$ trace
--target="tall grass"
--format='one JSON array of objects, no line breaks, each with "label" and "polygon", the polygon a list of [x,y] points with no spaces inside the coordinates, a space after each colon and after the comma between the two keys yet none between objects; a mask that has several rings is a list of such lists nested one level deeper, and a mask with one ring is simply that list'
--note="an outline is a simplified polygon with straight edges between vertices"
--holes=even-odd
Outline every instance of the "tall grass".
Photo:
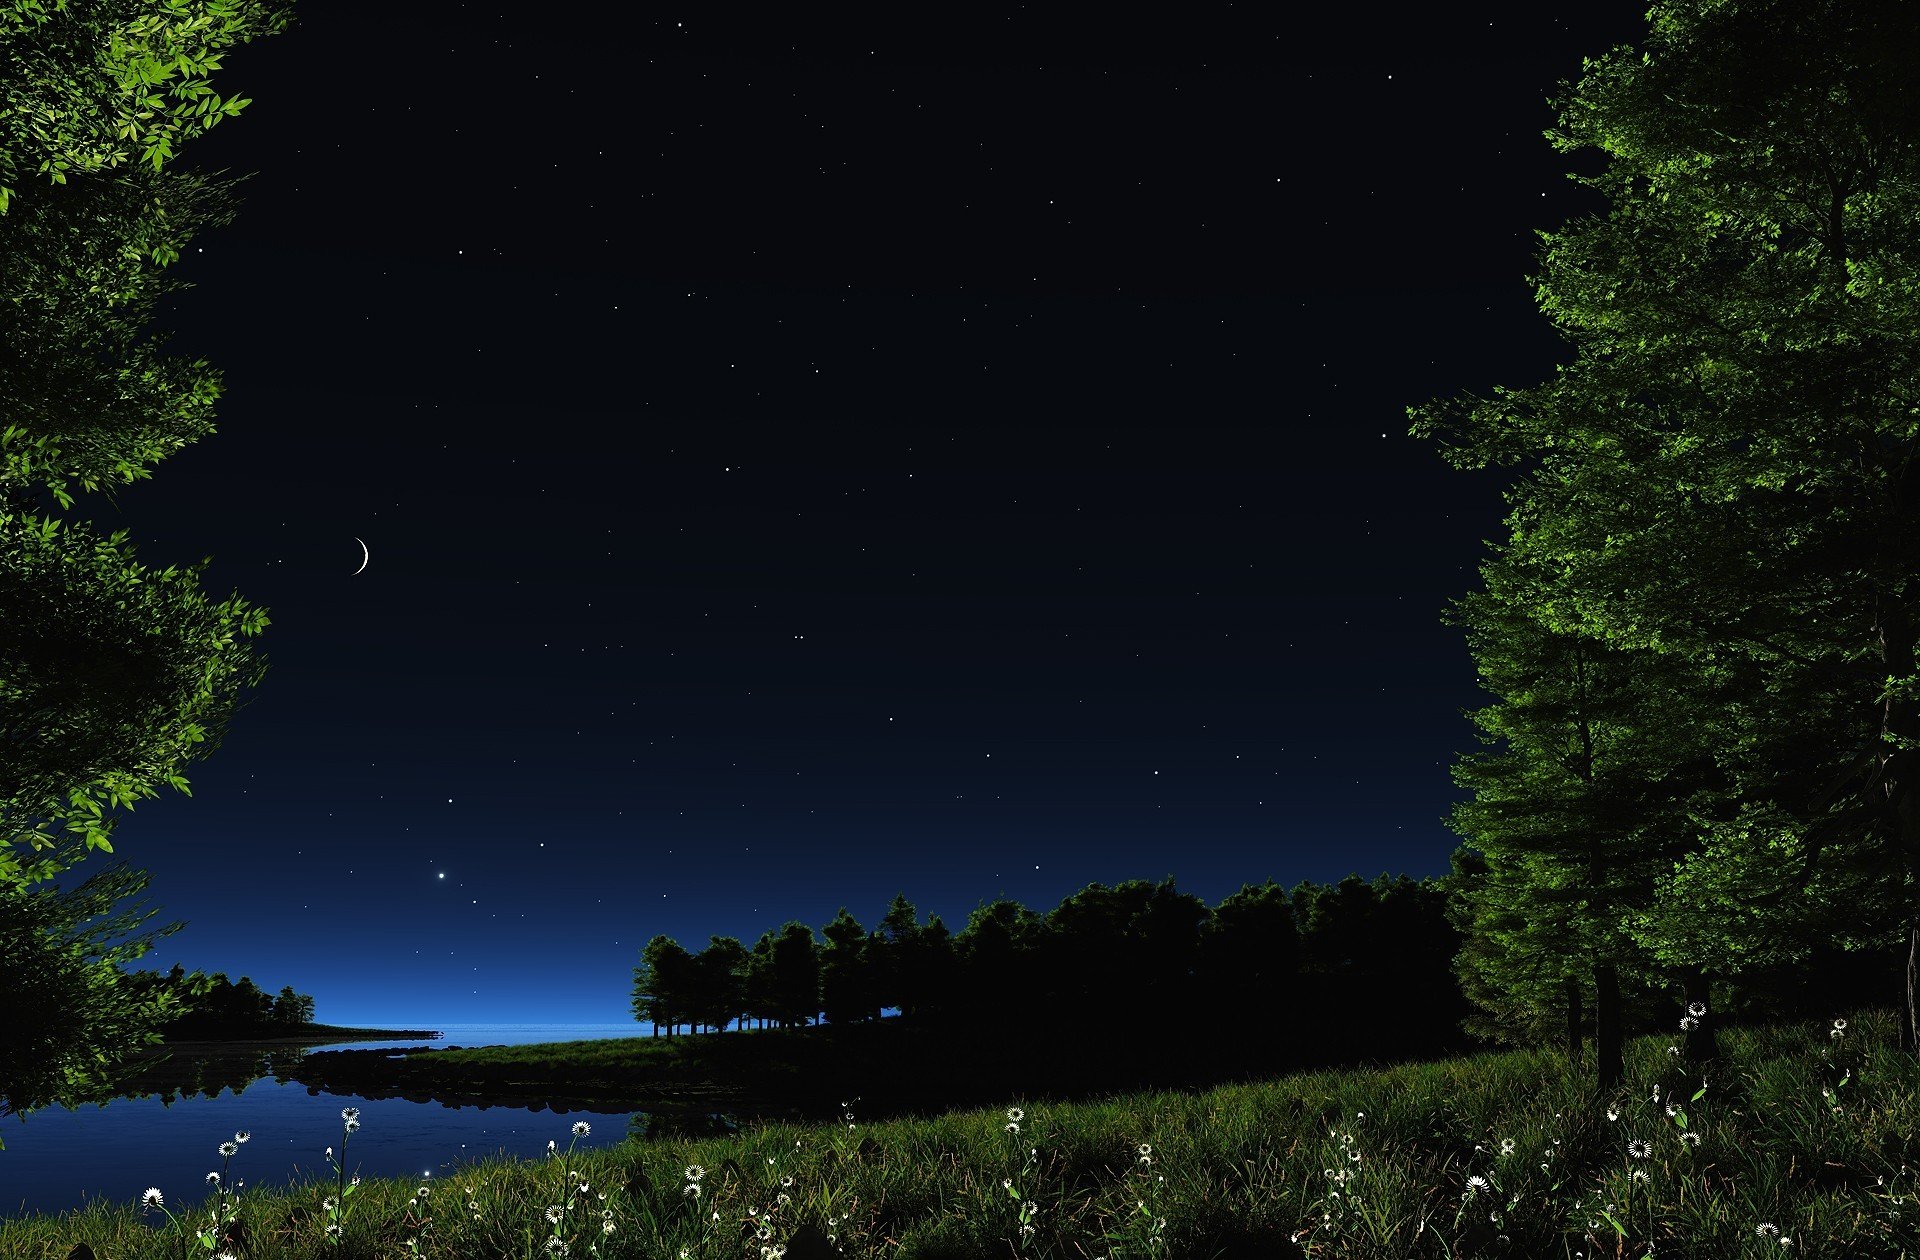
[{"label": "tall grass", "polygon": [[1555,1051],[1494,1052],[1388,1069],[1326,1071],[1189,1093],[1146,1093],[1069,1105],[1015,1097],[1002,1108],[862,1124],[853,1099],[833,1125],[769,1124],[727,1137],[638,1141],[577,1153],[554,1142],[532,1158],[485,1157],[436,1180],[365,1180],[345,1215],[345,1154],[332,1180],[270,1193],[228,1190],[176,1220],[101,1201],[69,1213],[0,1222],[0,1257],[69,1257],[83,1243],[97,1259],[342,1257],[750,1257],[1072,1258],[1387,1257],[1733,1258],[1790,1256],[1920,1260],[1920,1214],[1908,1148],[1920,1126],[1920,1063],[1891,1047],[1892,1014],[1866,1011],[1817,1030],[1798,1026],[1722,1029],[1722,1063],[1692,1076],[1675,1037],[1631,1040],[1622,1087],[1603,1097]]}]

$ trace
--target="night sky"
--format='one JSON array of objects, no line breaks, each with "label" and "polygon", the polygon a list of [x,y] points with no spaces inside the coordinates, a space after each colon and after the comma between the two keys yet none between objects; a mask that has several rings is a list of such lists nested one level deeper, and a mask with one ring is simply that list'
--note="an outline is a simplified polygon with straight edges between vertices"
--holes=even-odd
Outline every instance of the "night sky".
[{"label": "night sky", "polygon": [[323,1022],[624,1021],[639,947],[661,932],[692,948],[849,910],[870,928],[896,891],[960,929],[970,908],[1004,894],[1042,911],[1088,883],[1167,877],[1213,905],[1245,883],[1446,871],[1452,762],[1476,742],[1460,711],[1483,703],[1461,635],[1439,621],[1502,526],[1501,473],[1459,474],[1407,433],[1409,404],[1542,380],[1567,353],[1533,303],[1534,232],[1603,208],[1541,136],[1557,82],[1645,29],[1640,0],[1487,15],[1475,6],[1329,6],[1315,30],[1273,5],[1165,9],[1150,23],[968,4],[928,28],[920,5],[883,17],[638,6],[609,26],[563,26],[559,9],[304,3],[289,31],[230,53],[213,87],[254,103],[181,151],[181,169],[253,172],[238,219],[191,244],[177,268],[197,286],[160,304],[170,350],[224,370],[218,433],[158,464],[154,479],[77,505],[103,531],[126,527],[152,567],[213,557],[205,588],[266,606],[269,673],[213,758],[188,768],[195,794],[144,801],[115,834],[118,854],[153,873],[150,902],[189,924],[139,965],[219,970],[314,994]]}]

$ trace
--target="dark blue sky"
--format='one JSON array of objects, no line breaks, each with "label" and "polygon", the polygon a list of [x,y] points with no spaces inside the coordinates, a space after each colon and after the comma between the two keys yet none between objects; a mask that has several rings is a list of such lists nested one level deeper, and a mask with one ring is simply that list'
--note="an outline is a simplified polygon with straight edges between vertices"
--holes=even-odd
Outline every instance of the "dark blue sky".
[{"label": "dark blue sky", "polygon": [[759,23],[688,15],[559,33],[482,8],[307,6],[287,33],[231,54],[214,85],[254,104],[182,151],[185,168],[253,172],[237,222],[200,239],[178,266],[198,286],[161,306],[172,349],[225,370],[218,434],[159,464],[153,480],[79,505],[103,530],[126,527],[155,568],[212,555],[206,586],[267,606],[269,675],[184,797],[144,802],[118,830],[118,853],[153,873],[152,903],[190,924],[148,957],[312,992],[322,1021],[387,1023],[623,1020],[639,946],[659,932],[692,947],[849,910],[870,927],[897,890],[958,930],[972,906],[1005,894],[1041,910],[1090,882],[1171,876],[1212,905],[1245,883],[1446,871],[1452,760],[1474,744],[1461,710],[1482,702],[1462,640],[1438,620],[1500,527],[1499,478],[1460,475],[1406,433],[1408,404],[1542,378],[1561,351],[1532,302],[1533,232],[1598,207],[1541,137],[1555,83],[1645,27],[1636,4],[1501,17],[1346,5],[1304,30],[1273,6],[1098,29],[985,5],[938,31],[797,13]]}]

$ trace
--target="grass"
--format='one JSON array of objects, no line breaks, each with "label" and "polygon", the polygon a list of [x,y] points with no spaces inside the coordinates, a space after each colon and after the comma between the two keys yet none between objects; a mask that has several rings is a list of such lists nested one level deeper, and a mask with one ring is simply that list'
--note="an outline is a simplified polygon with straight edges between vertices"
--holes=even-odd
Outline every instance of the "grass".
[{"label": "grass", "polygon": [[1620,1090],[1603,1097],[1555,1051],[1494,1052],[1383,1069],[1323,1071],[1196,1092],[1156,1092],[1070,1104],[1015,1098],[998,1108],[862,1124],[855,1100],[833,1125],[770,1124],[727,1137],[640,1141],[576,1153],[566,1131],[533,1159],[483,1158],[444,1178],[346,1181],[347,1121],[333,1179],[283,1191],[246,1192],[222,1179],[214,1198],[174,1219],[133,1204],[94,1203],[74,1212],[0,1222],[0,1257],[66,1260],[83,1243],[98,1260],[442,1256],[460,1260],[550,1256],[807,1259],[818,1256],[941,1258],[1321,1257],[1714,1258],[1799,1256],[1920,1260],[1920,1220],[1908,1147],[1920,1130],[1920,1062],[1892,1048],[1893,1014],[1867,1011],[1823,1029],[1796,1025],[1721,1029],[1722,1063],[1703,1080],[1686,1075],[1674,1037],[1632,1039]]}]

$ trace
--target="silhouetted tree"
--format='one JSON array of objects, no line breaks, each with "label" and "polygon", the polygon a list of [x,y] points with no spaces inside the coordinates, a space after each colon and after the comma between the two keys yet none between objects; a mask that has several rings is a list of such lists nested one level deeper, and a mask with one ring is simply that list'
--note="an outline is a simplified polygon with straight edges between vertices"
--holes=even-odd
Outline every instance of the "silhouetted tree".
[{"label": "silhouetted tree", "polygon": [[1290,899],[1286,890],[1269,879],[1263,886],[1245,885],[1214,908],[1200,938],[1199,986],[1204,1008],[1217,1013],[1231,1024],[1275,1028],[1279,1016],[1298,995],[1300,944]]},{"label": "silhouetted tree", "polygon": [[917,946],[920,929],[915,906],[903,893],[896,893],[876,930],[876,938],[870,945],[871,970],[875,978],[875,1001],[881,1008],[892,1007],[899,1009],[904,1017],[912,1013],[906,994],[907,955]]},{"label": "silhouetted tree", "polygon": [[270,1015],[270,1023],[286,1026],[298,1026],[312,1023],[314,1016],[314,999],[309,995],[299,994],[290,986],[283,986],[278,996],[273,1000]]},{"label": "silhouetted tree", "polygon": [[651,1021],[657,1035],[663,1026],[671,1038],[680,1023],[691,1021],[695,1002],[696,980],[693,956],[669,937],[656,934],[641,951],[641,963],[634,971],[633,1008],[636,1019]]},{"label": "silhouetted tree", "polygon": [[1193,985],[1197,972],[1202,935],[1212,913],[1201,898],[1177,891],[1171,874],[1155,885],[1149,885],[1144,904],[1135,912],[1128,931],[1139,938],[1144,952],[1144,963],[1140,977],[1142,995],[1153,1009],[1172,1011],[1194,1011]]},{"label": "silhouetted tree", "polygon": [[696,982],[694,1011],[696,1018],[723,1031],[734,1019],[743,1017],[746,1009],[746,971],[749,953],[736,938],[711,936],[709,945],[695,957]]},{"label": "silhouetted tree", "polygon": [[777,1016],[785,1027],[817,1021],[820,1013],[820,967],[818,946],[812,927],[797,921],[790,921],[780,929],[771,946],[771,996]]},{"label": "silhouetted tree", "polygon": [[903,958],[901,982],[905,1009],[934,1020],[950,1018],[960,1003],[961,967],[953,935],[940,916],[935,913],[916,934]]},{"label": "silhouetted tree", "polygon": [[1044,996],[1035,981],[1045,920],[1016,901],[1004,898],[975,908],[953,942],[961,963],[955,1015],[966,1021],[977,1021],[982,1027],[1004,1032],[1034,1021],[1044,1011]]},{"label": "silhouetted tree", "polygon": [[826,1019],[838,1023],[878,1018],[878,1005],[874,998],[876,976],[870,962],[867,933],[845,907],[841,907],[835,918],[821,929],[827,943],[820,957],[820,995]]},{"label": "silhouetted tree", "polygon": [[1146,1009],[1167,1009],[1189,1006],[1193,996],[1190,986],[1199,955],[1200,927],[1210,913],[1202,900],[1176,891],[1171,877],[1157,885],[1133,879],[1109,888],[1097,882],[1063,899],[1045,918],[1043,931],[1038,934],[1032,983],[1050,996],[1046,1016],[1050,1022],[1089,1022],[1109,1019],[1116,996],[1123,994]]},{"label": "silhouetted tree", "polygon": [[272,1023],[273,998],[253,982],[250,977],[243,976],[234,987],[233,998],[233,1015],[236,1022],[247,1026],[263,1026]]},{"label": "silhouetted tree", "polygon": [[744,993],[747,1014],[762,1027],[780,1020],[774,989],[773,954],[776,933],[769,929],[757,941],[745,963]]}]

